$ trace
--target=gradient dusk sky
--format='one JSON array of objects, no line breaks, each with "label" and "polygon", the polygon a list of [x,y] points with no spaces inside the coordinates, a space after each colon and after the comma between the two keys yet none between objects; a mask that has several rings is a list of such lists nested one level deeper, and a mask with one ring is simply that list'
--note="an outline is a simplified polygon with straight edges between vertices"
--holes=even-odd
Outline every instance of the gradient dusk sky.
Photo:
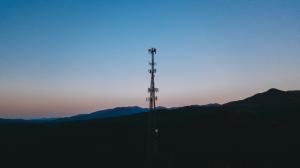
[{"label": "gradient dusk sky", "polygon": [[135,105],[147,107],[146,97],[151,76],[147,73],[149,56],[147,49],[151,47],[156,47],[158,51],[156,59],[157,65],[156,83],[160,90],[158,94],[158,105],[170,107],[196,104],[223,103],[244,98],[271,88],[277,88],[283,90],[300,90],[300,0],[171,0],[167,1],[161,0],[152,1],[144,0],[129,1],[118,0],[0,0],[0,118],[34,118],[68,116],[80,113],[86,113],[118,106],[130,106]]}]

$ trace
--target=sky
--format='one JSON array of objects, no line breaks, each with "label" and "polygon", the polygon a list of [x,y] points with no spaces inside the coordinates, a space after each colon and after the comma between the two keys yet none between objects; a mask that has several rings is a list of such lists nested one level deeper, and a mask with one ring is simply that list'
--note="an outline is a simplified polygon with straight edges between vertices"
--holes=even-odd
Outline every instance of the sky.
[{"label": "sky", "polygon": [[33,0],[0,0],[0,118],[35,118],[68,116],[121,106],[138,106],[147,107],[146,97],[148,96],[147,89],[150,84],[150,76],[148,72],[150,56],[146,50],[151,47],[156,47],[158,52],[155,57],[157,64],[156,85],[159,89],[157,105],[169,107],[190,105],[195,104],[224,103],[245,98],[259,92],[263,92],[271,88],[277,88],[283,90],[300,90],[300,1],[296,0],[158,0]]}]

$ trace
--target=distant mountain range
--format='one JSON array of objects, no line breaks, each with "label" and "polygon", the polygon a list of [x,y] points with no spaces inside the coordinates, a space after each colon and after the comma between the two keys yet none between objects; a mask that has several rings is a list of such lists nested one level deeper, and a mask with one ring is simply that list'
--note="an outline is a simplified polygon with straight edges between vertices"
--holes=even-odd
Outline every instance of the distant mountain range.
[{"label": "distant mountain range", "polygon": [[[227,103],[222,105],[215,103],[204,105],[192,105],[184,107],[197,108],[207,108],[212,107],[227,108],[238,109],[242,108],[244,112],[245,111],[253,110],[257,111],[266,110],[263,108],[269,108],[274,111],[281,110],[280,107],[288,108],[292,108],[295,104],[300,103],[300,91],[283,91],[273,88],[265,92],[256,94],[256,95],[247,98],[243,100],[235,101]],[[101,110],[87,114],[81,114],[69,117],[57,118],[51,118],[30,120],[14,119],[0,119],[0,123],[7,122],[44,122],[57,121],[61,122],[66,121],[80,121],[98,119],[105,118],[118,117],[132,115],[145,112],[148,112],[148,108],[144,108],[136,106],[130,106],[126,107],[118,107],[110,109]],[[156,108],[159,110],[164,110],[171,111],[177,109],[184,108],[182,107],[176,107],[168,108],[160,106]]]},{"label": "distant mountain range", "polygon": [[[224,104],[193,105],[184,107],[168,108],[159,107],[157,124],[159,129],[159,138],[158,142],[159,152],[159,165],[155,168],[175,168],[190,167],[225,168],[229,167],[236,168],[244,167],[249,168],[269,168],[300,167],[299,159],[300,143],[300,91],[283,91],[276,89],[271,89],[265,92],[256,94],[245,99]],[[69,117],[56,119],[38,120],[0,120],[0,150],[1,165],[9,164],[1,167],[40,167],[44,165],[51,167],[84,167],[91,168],[95,167],[116,168],[122,167],[139,168],[145,167],[148,131],[148,108],[135,107],[122,107]]]},{"label": "distant mountain range", "polygon": [[136,106],[131,106],[127,107],[119,107],[111,109],[107,109],[98,111],[88,114],[81,114],[69,117],[61,118],[57,120],[69,120],[78,121],[96,119],[103,118],[107,118],[120,116],[124,116],[136,114],[144,112],[148,112],[146,111],[149,109]]}]

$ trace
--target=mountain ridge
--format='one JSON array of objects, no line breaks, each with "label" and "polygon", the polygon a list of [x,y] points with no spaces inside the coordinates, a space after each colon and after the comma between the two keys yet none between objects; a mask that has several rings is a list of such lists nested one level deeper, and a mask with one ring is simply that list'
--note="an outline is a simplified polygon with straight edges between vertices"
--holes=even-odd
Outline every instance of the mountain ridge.
[{"label": "mountain ridge", "polygon": [[[280,104],[284,103],[287,106],[299,101],[300,102],[300,90],[292,90],[284,91],[274,88],[267,90],[267,91],[255,94],[254,95],[241,100],[233,101],[227,103],[221,104],[215,103],[211,103],[203,105],[192,105],[180,107],[172,107],[168,108],[164,107],[157,107],[157,109],[162,110],[173,110],[183,108],[250,108],[257,108],[261,106],[272,106],[276,107]],[[143,113],[148,111],[148,108],[145,108],[137,106],[128,106],[126,107],[117,107],[109,109],[100,110],[86,114],[80,114],[68,117],[54,118],[29,119],[10,119],[0,118],[0,123],[9,122],[46,122],[61,121],[59,122],[66,121],[80,121],[96,119],[101,119],[115,117],[119,117],[138,114],[139,113]]]},{"label": "mountain ridge", "polygon": [[[232,167],[234,168],[247,167],[266,168],[299,167],[298,157],[294,154],[300,150],[300,138],[299,134],[300,126],[300,96],[299,91],[293,91],[279,92],[275,90],[270,90],[229,104],[202,106],[194,105],[171,109],[157,109],[158,116],[160,164],[157,168],[207,167],[216,168]],[[148,134],[148,113],[138,113],[133,115],[96,119],[66,122],[22,123],[0,124],[0,130],[1,136],[0,141],[1,147],[2,161],[7,161],[10,167],[32,167],[32,164],[39,167],[45,163],[49,164],[53,167],[91,167],[105,167],[109,168],[124,167],[139,168],[144,167],[147,151],[146,147]],[[25,160],[28,162],[18,162],[18,160]]]}]

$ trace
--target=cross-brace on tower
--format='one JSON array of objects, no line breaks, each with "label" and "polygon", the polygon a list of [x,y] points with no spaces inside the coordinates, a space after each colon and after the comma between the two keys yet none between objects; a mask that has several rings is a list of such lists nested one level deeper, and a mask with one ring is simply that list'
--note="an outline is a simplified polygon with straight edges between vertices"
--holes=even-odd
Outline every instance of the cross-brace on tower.
[{"label": "cross-brace on tower", "polygon": [[155,68],[156,64],[154,61],[154,56],[156,53],[156,48],[151,48],[147,50],[149,51],[147,52],[151,54],[151,62],[149,62],[151,69],[149,69],[149,74],[150,72],[151,76],[150,88],[148,88],[148,93],[149,91],[150,95],[148,98],[147,96],[147,101],[149,101],[149,105],[148,122],[148,128],[147,147],[147,162],[146,160],[147,167],[151,167],[149,168],[155,167],[156,162],[158,155],[158,142],[159,130],[157,124],[158,117],[157,119],[156,104],[157,97],[154,93],[158,92],[158,88],[155,88],[155,83],[154,81],[156,70]]}]

